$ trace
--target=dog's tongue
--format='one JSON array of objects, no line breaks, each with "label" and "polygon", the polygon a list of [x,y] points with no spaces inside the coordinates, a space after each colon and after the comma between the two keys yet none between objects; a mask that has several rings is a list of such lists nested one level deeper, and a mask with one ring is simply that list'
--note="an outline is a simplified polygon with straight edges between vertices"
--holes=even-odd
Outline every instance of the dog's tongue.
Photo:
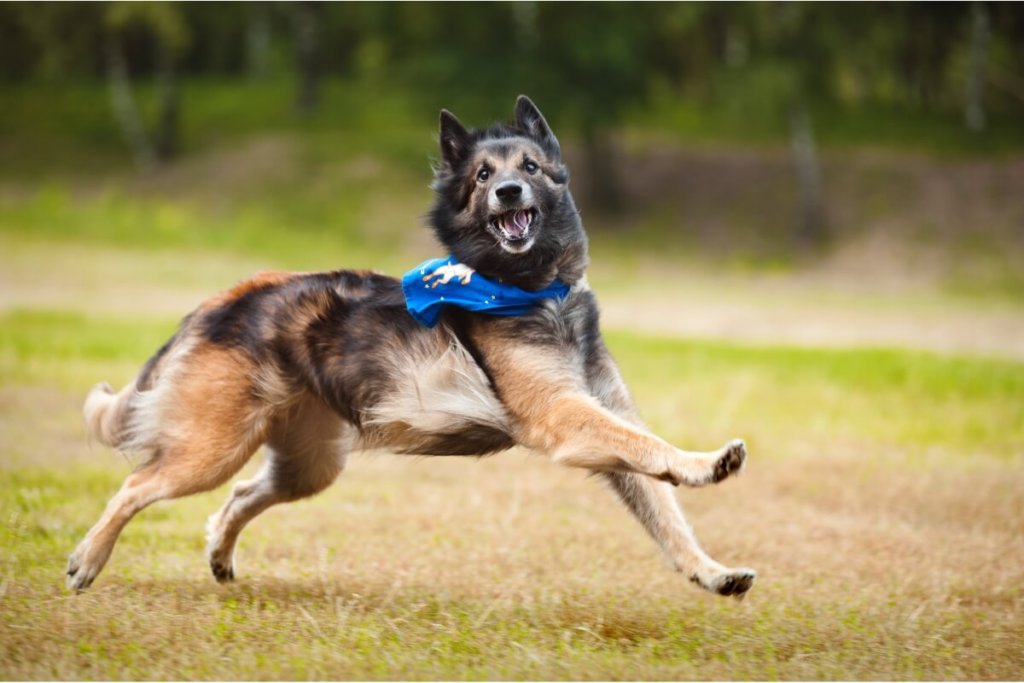
[{"label": "dog's tongue", "polygon": [[505,229],[510,237],[519,238],[523,237],[529,228],[530,224],[530,216],[528,211],[522,210],[518,210],[505,218],[504,225]]}]

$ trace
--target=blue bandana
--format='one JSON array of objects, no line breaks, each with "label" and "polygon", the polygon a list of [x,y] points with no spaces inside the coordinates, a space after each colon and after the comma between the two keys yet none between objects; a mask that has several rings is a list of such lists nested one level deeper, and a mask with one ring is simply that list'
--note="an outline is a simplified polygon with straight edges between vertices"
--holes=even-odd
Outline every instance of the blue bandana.
[{"label": "blue bandana", "polygon": [[453,305],[467,310],[502,316],[512,316],[526,314],[540,301],[553,298],[562,299],[570,292],[570,286],[557,279],[541,291],[531,292],[512,285],[491,281],[459,263],[452,257],[430,259],[406,273],[401,280],[407,308],[412,317],[427,327],[436,326],[445,305]]}]

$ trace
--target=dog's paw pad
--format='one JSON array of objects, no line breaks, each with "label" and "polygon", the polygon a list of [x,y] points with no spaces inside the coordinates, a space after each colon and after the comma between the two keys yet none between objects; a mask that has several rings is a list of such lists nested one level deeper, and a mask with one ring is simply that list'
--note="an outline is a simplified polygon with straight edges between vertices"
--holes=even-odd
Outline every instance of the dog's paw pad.
[{"label": "dog's paw pad", "polygon": [[233,581],[235,577],[233,566],[217,562],[211,561],[210,566],[214,577],[218,583],[224,583]]},{"label": "dog's paw pad", "polygon": [[747,593],[753,585],[756,578],[756,572],[749,569],[734,570],[722,576],[716,583],[713,591],[720,595],[740,598]]},{"label": "dog's paw pad", "polygon": [[745,443],[742,439],[736,439],[729,443],[725,448],[714,464],[713,481],[716,483],[721,481],[733,474],[737,474],[741,473],[744,467],[747,455]]}]

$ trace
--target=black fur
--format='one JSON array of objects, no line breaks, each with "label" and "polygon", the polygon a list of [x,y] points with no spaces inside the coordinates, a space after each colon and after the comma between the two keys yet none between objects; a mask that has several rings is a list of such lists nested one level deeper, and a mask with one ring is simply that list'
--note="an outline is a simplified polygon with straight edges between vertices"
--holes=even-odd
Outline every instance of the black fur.
[{"label": "black fur", "polygon": [[[408,314],[399,280],[381,275],[351,271],[261,274],[204,303],[184,321],[180,330],[144,367],[133,390],[114,395],[107,384],[95,386],[85,406],[87,425],[109,445],[145,449],[152,455],[112,501],[106,515],[68,560],[69,585],[78,590],[87,587],[102,567],[120,528],[139,509],[137,501],[179,496],[220,485],[241,466],[260,440],[270,445],[268,464],[252,483],[238,487],[211,526],[210,567],[219,582],[233,578],[232,552],[239,528],[266,506],[315,494],[338,476],[347,450],[378,447],[425,455],[487,455],[518,443],[544,450],[563,463],[598,470],[645,527],[673,556],[673,563],[705,588],[726,595],[743,595],[756,577],[750,569],[723,572],[698,550],[671,498],[657,493],[644,475],[679,484],[684,479],[671,468],[673,449],[639,431],[623,436],[624,426],[589,405],[592,398],[627,423],[641,424],[599,331],[597,303],[583,279],[587,263],[587,240],[569,189],[559,143],[533,103],[523,96],[516,102],[514,122],[469,131],[449,112],[441,112],[441,166],[436,169],[436,198],[429,225],[449,252],[484,276],[537,291],[557,278],[572,286],[565,299],[544,301],[524,315],[503,318],[449,307],[436,328],[424,328]],[[738,440],[721,453],[705,480],[686,481],[694,486],[712,483],[741,470],[747,453]],[[614,432],[617,446],[602,449],[600,443]],[[189,457],[178,468],[170,466],[181,453]],[[644,441],[631,451],[625,437]],[[105,535],[104,547],[94,548],[93,539]],[[209,460],[195,461],[194,446]],[[241,405],[207,405],[232,400]]]},{"label": "black fur", "polygon": [[[569,189],[557,139],[533,103],[523,96],[517,102],[514,124],[496,124],[484,130],[468,130],[449,112],[442,112],[440,137],[443,165],[436,171],[436,198],[429,224],[440,241],[461,261],[487,277],[537,290],[559,278],[570,285],[581,279],[587,264],[587,239]],[[291,276],[287,281],[262,283],[208,310],[199,310],[191,323],[202,339],[214,345],[237,349],[261,364],[268,364],[296,385],[311,392],[351,424],[365,431],[365,416],[397,386],[393,360],[428,332],[408,314],[398,280],[374,273],[335,271]],[[486,217],[473,212],[462,195],[476,171],[469,162],[482,146],[499,155],[526,148],[543,156],[537,160],[549,180],[523,173],[523,182],[530,182],[539,213],[535,245],[524,253],[514,254],[502,250],[486,227]],[[454,334],[490,378],[490,370],[472,340],[473,325],[487,325],[492,332],[508,337],[510,342],[559,347],[585,371],[591,357],[602,351],[595,298],[587,289],[575,291],[562,302],[543,305],[526,315],[503,319],[450,308],[440,323]],[[487,454],[513,446],[511,435],[482,425],[450,433],[422,435],[416,452],[426,454]]]},{"label": "black fur", "polygon": [[[460,261],[489,278],[500,280],[534,291],[544,288],[557,277],[571,285],[582,276],[587,265],[587,240],[578,212],[568,188],[568,173],[561,160],[559,144],[539,111],[528,98],[521,96],[516,103],[516,121],[512,124],[495,124],[483,130],[467,129],[449,112],[442,111],[440,136],[442,163],[435,171],[435,203],[429,215],[430,226],[443,246]],[[538,230],[537,241],[528,252],[520,254],[508,253],[497,246],[495,237],[486,229],[487,217],[480,211],[471,214],[467,190],[477,169],[469,167],[473,150],[490,145],[499,155],[523,142],[540,147],[546,157],[541,165],[544,174],[553,181],[554,189],[537,177],[523,177],[531,185],[537,199],[540,217],[534,227]]]}]

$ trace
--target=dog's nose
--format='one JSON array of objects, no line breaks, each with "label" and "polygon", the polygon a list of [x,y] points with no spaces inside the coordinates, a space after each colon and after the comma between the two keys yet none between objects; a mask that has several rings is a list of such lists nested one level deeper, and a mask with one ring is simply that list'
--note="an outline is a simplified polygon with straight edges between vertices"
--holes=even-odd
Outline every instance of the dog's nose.
[{"label": "dog's nose", "polygon": [[499,199],[506,202],[517,200],[521,197],[523,190],[522,186],[518,183],[513,181],[508,181],[496,187],[495,192]]}]

